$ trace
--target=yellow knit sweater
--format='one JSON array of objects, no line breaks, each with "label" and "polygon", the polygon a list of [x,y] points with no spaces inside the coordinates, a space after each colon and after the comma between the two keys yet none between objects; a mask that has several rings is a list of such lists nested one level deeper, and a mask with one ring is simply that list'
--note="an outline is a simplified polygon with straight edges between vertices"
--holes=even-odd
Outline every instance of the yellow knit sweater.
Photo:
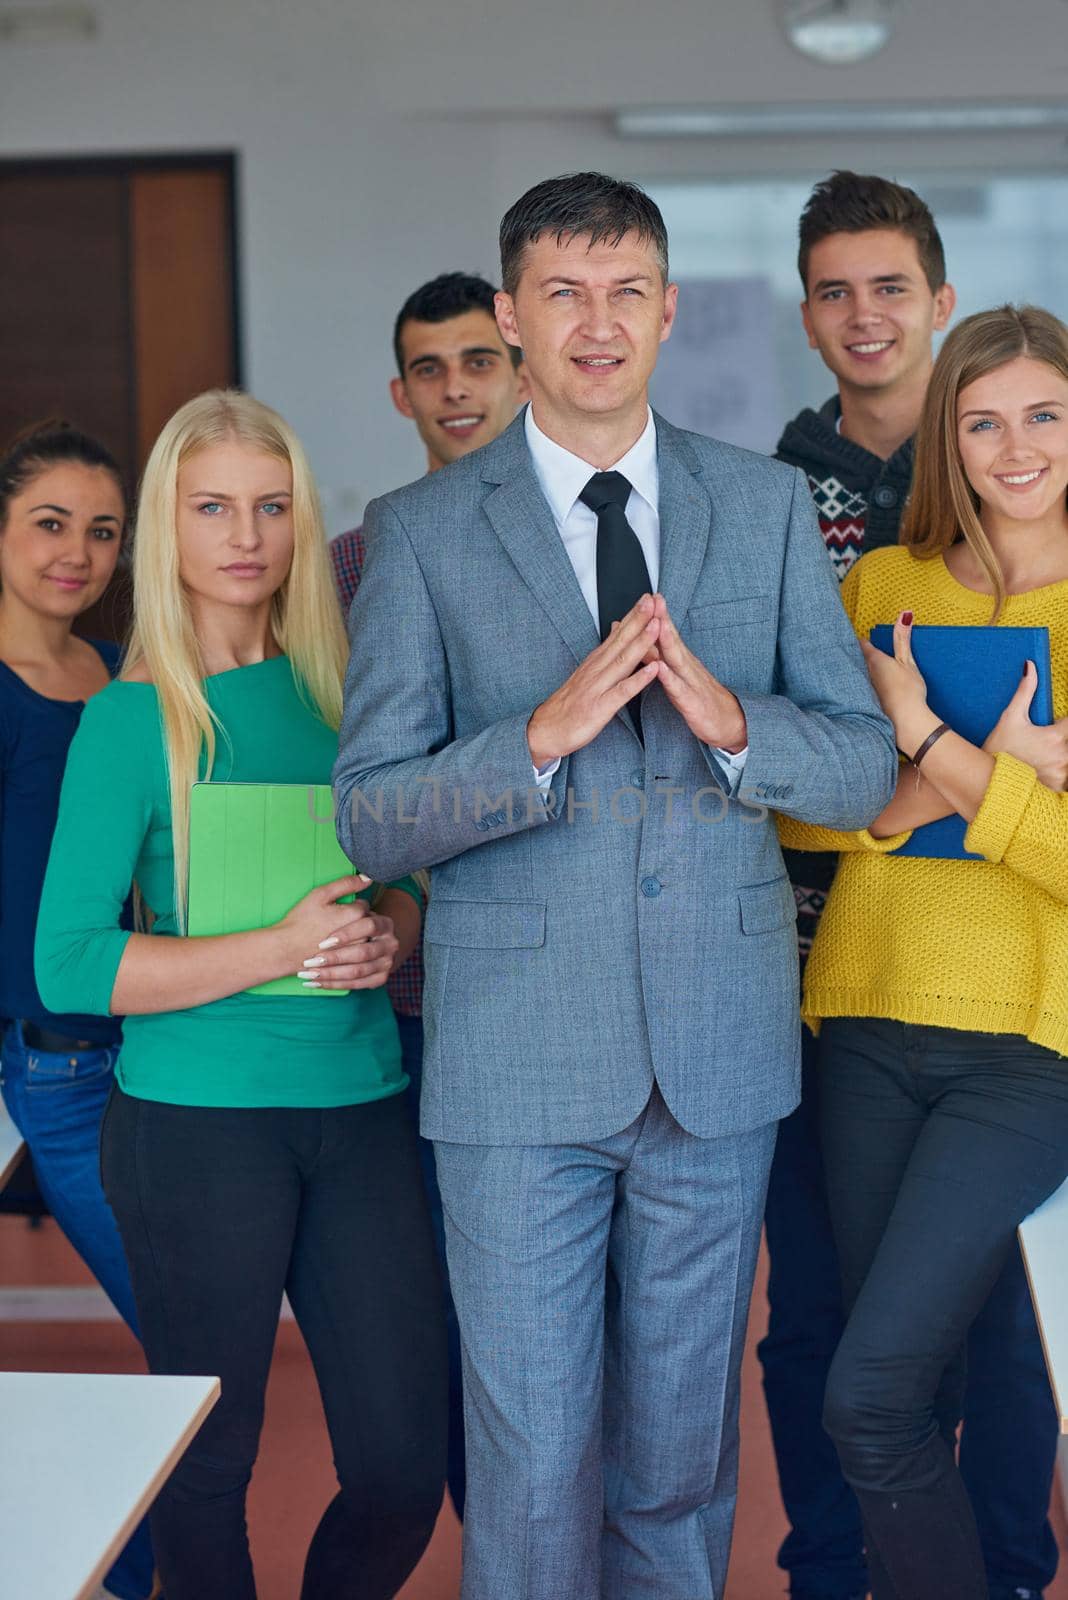
[{"label": "yellow knit sweater", "polygon": [[[1068,795],[1041,786],[1032,767],[1001,753],[979,811],[966,832],[966,846],[984,860],[953,860],[890,856],[909,834],[878,840],[867,832],[841,833],[779,817],[780,839],[790,848],[841,851],[837,874],[807,963],[803,1017],[818,1032],[819,1019],[838,1016],[877,1017],[970,1030],[1019,1034],[1068,1056]],[[899,546],[870,552],[850,571],[842,587],[843,601],[860,638],[910,608],[920,625],[980,625],[990,622],[993,598],[967,589],[952,577],[941,557],[921,561]],[[1068,716],[1068,580],[1007,598],[998,625],[1047,626],[1050,634],[1055,718]]]}]

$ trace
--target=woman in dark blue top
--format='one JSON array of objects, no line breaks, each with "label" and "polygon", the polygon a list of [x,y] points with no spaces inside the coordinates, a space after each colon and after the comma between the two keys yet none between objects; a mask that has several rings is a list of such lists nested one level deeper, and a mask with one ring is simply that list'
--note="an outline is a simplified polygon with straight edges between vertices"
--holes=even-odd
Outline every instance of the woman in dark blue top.
[{"label": "woman in dark blue top", "polygon": [[[99,1129],[121,1033],[115,1018],[50,1014],[41,1003],[34,978],[33,956],[38,904],[54,827],[67,752],[86,701],[108,683],[118,669],[118,649],[112,644],[87,642],[73,633],[74,620],[101,596],[115,570],[127,512],[121,474],[110,454],[94,440],[62,424],[45,424],[20,436],[0,458],[0,1028],[0,1082],[7,1109],[29,1148],[40,1187],[54,1217],[135,1333],[136,1320],[127,1267],[112,1214],[100,1187],[98,1153]],[[153,1562],[146,1529],[141,1528],[108,1574],[103,1593],[124,1600],[143,1600],[152,1590]]]},{"label": "woman in dark blue top", "polygon": [[[28,1043],[42,1048],[42,1034],[65,1038],[76,1049],[92,1044],[110,1047],[118,1043],[122,1030],[114,1018],[48,1013],[39,998],[33,970],[33,923],[55,823],[58,799],[69,744],[79,723],[84,700],[54,698],[40,692],[14,667],[0,657],[0,909],[0,1016],[22,1020]],[[100,665],[93,674],[102,678],[101,686],[117,673],[120,649],[110,642],[92,641]],[[0,649],[3,653],[3,597],[0,593]]]}]

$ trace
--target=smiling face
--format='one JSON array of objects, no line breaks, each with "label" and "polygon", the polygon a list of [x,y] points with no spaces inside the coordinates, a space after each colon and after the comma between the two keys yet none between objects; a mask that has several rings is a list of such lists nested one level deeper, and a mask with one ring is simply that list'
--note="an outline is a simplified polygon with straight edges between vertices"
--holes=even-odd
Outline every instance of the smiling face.
[{"label": "smiling face", "polygon": [[293,556],[292,469],[288,462],[235,439],[197,450],[180,464],[177,480],[177,530],[180,578],[191,597],[215,605],[251,608],[268,603],[288,575]]},{"label": "smiling face", "polygon": [[71,462],[46,467],[11,498],[0,540],[0,590],[37,613],[59,619],[72,619],[99,599],[112,576],[120,550],[125,514],[123,495],[112,474],[103,468]]},{"label": "smiling face", "polygon": [[1052,515],[1064,517],[1068,484],[1068,381],[1047,363],[1022,355],[962,388],[957,399],[957,440],[965,475],[980,500],[980,516],[985,526],[992,518],[1035,523]]},{"label": "smiling face", "polygon": [[932,363],[932,335],[946,326],[955,304],[955,293],[948,284],[932,292],[924,273],[915,240],[898,229],[886,228],[853,233],[833,233],[816,243],[809,254],[807,296],[800,308],[810,347],[817,350],[842,387],[876,392],[927,377]]},{"label": "smiling face", "polygon": [[428,453],[428,467],[432,471],[494,440],[514,418],[518,406],[527,399],[526,377],[521,364],[518,370],[492,316],[477,308],[437,323],[410,320],[403,324],[399,337],[405,373],[391,381],[391,395],[399,412],[414,421]]},{"label": "smiling face", "polygon": [[633,420],[638,427],[647,407],[647,389],[661,343],[669,336],[675,313],[678,286],[664,284],[654,245],[631,231],[616,244],[590,244],[589,236],[543,236],[527,246],[514,296],[502,291],[496,298],[498,320],[505,339],[523,348],[538,422],[553,421],[559,430],[595,419]]}]

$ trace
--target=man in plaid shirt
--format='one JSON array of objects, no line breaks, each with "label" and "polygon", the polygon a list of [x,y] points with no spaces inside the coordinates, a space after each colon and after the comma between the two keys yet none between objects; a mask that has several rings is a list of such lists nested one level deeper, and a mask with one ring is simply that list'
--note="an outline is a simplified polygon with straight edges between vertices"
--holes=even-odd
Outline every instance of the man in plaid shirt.
[{"label": "man in plaid shirt", "polygon": [[[390,386],[394,405],[401,414],[414,422],[427,451],[429,473],[491,442],[506,428],[528,396],[521,352],[501,339],[494,313],[494,288],[482,278],[449,272],[418,288],[403,305],[395,323],[393,342],[398,371]],[[423,1052],[422,1019],[423,961],[421,943],[386,983],[397,1020],[411,1100],[417,1110]],[[449,1301],[449,1380],[450,1394],[448,1486],[457,1514],[463,1516],[465,1481],[462,1402],[458,1329]],[[337,589],[347,615],[360,581],[367,549],[362,527],[334,538],[330,548]],[[431,1144],[421,1140],[424,1173],[443,1270],[445,1266],[443,1222]]]}]

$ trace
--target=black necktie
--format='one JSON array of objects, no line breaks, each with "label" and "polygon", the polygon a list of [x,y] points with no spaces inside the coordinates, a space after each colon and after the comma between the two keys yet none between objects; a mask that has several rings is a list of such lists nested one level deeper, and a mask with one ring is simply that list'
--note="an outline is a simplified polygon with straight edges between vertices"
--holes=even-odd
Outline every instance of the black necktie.
[{"label": "black necktie", "polygon": [[612,623],[623,619],[644,593],[650,593],[652,588],[644,556],[638,538],[626,518],[625,509],[632,486],[622,474],[613,471],[598,473],[591,477],[579,497],[597,515],[597,540],[596,563],[599,622],[602,641],[609,636]]}]

